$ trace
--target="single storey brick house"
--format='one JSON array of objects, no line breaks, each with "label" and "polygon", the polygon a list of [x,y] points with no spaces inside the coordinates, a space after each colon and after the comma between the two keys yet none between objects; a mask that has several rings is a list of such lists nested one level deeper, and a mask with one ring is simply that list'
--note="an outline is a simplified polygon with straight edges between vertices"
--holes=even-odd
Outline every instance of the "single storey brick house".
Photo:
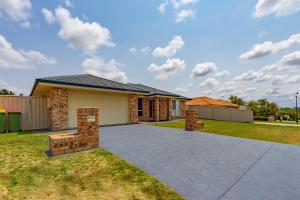
[{"label": "single storey brick house", "polygon": [[187,98],[161,90],[139,84],[125,84],[109,80],[88,74],[75,75],[57,76],[36,79],[31,92],[31,96],[47,97],[47,108],[49,112],[49,122],[51,130],[59,130],[71,128],[76,128],[77,124],[76,119],[76,109],[82,107],[99,107],[100,111],[100,125],[134,124],[143,121],[161,121],[184,117],[185,107],[185,102]]}]

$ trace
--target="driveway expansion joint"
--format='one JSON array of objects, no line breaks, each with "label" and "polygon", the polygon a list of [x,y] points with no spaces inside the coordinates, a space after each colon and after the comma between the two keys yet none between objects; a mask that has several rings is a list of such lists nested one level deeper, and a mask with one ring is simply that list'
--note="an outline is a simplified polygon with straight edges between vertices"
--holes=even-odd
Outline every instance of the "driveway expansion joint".
[{"label": "driveway expansion joint", "polygon": [[235,185],[237,185],[240,180],[255,166],[267,153],[271,150],[275,143],[272,143],[256,160],[249,166],[250,167],[246,169],[245,172],[240,175],[236,181],[234,181],[232,185],[216,200],[221,200]]}]

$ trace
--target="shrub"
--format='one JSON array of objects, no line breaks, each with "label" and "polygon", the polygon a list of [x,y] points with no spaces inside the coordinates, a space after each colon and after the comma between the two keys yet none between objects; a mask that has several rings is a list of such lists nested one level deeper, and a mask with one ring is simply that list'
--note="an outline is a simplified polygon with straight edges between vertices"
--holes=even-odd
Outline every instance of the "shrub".
[{"label": "shrub", "polygon": [[262,116],[254,116],[254,120],[261,121],[268,121],[268,117]]}]

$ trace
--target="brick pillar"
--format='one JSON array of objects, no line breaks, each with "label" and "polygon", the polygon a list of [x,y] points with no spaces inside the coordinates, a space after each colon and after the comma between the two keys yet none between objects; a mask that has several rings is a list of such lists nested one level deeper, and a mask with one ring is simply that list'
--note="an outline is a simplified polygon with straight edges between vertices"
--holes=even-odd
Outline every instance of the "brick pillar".
[{"label": "brick pillar", "polygon": [[170,99],[168,99],[168,120],[172,120],[172,100]]},{"label": "brick pillar", "polygon": [[154,98],[154,121],[158,121],[156,122],[160,121],[160,114],[159,110],[160,110],[159,98]]},{"label": "brick pillar", "polygon": [[138,96],[136,95],[130,95],[129,100],[129,123],[132,124],[138,123]]},{"label": "brick pillar", "polygon": [[77,129],[80,139],[81,143],[84,148],[84,150],[87,149],[95,148],[99,147],[99,115],[98,117],[99,109],[97,108],[78,108],[77,111]]},{"label": "brick pillar", "polygon": [[69,128],[68,123],[68,91],[69,90],[60,88],[52,87],[49,92],[48,95],[50,102],[49,116],[50,124],[50,129],[53,130],[61,130]]},{"label": "brick pillar", "polygon": [[198,112],[199,111],[190,109],[185,111],[185,130],[190,131],[192,131],[200,129],[200,124],[198,122]]}]

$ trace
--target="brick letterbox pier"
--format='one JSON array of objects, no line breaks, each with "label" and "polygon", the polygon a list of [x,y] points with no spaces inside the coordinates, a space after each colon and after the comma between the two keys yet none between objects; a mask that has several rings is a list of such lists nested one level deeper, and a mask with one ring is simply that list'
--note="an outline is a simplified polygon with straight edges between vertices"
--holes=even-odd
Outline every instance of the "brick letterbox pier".
[{"label": "brick letterbox pier", "polygon": [[198,111],[196,110],[190,109],[185,111],[185,130],[189,131],[200,130],[204,128],[204,123],[202,122],[198,122]]},{"label": "brick letterbox pier", "polygon": [[59,155],[67,153],[77,152],[79,151],[91,149],[99,147],[99,115],[98,117],[99,109],[97,108],[77,108],[77,133],[69,134],[59,134],[49,136],[49,149],[52,155]]}]

